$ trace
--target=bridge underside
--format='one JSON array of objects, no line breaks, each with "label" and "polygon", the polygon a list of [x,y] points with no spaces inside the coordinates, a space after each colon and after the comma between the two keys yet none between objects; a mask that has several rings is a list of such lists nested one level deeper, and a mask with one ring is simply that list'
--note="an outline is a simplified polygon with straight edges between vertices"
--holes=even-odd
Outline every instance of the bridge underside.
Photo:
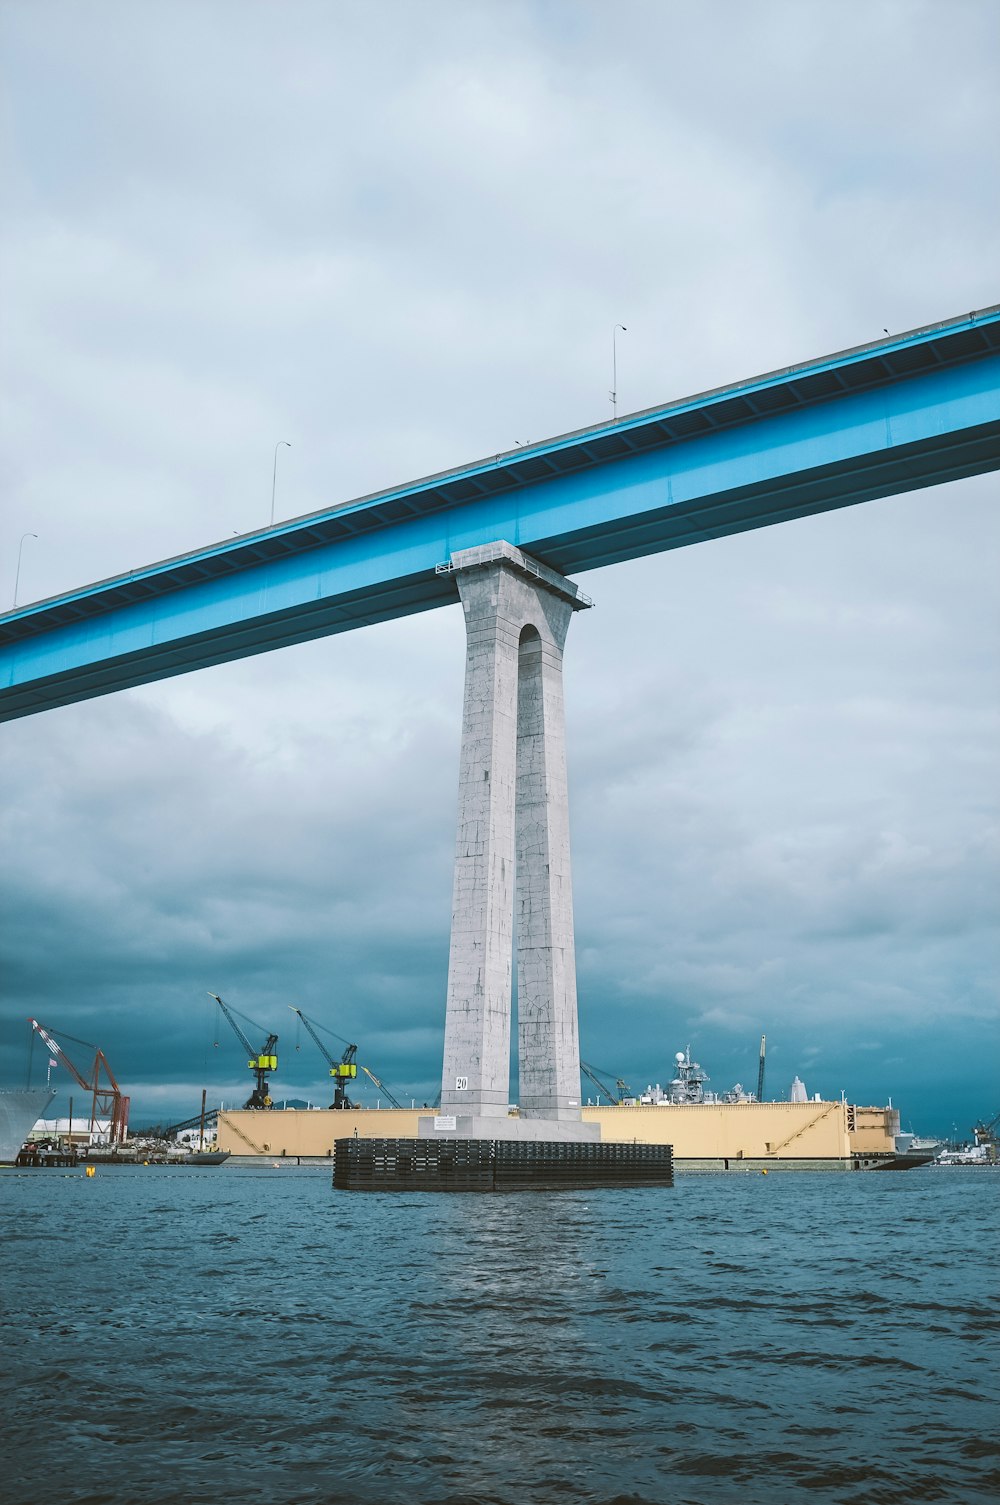
[{"label": "bridge underside", "polygon": [[324,511],[0,617],[0,721],[458,601],[454,579],[436,568],[459,551],[505,538],[561,574],[570,574],[1000,468],[1000,308],[577,433]]}]

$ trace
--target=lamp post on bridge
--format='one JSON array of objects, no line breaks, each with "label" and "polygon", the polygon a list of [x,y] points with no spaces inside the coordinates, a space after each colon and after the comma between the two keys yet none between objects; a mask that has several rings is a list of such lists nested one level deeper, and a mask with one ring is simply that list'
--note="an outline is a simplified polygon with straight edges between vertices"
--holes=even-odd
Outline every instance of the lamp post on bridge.
[{"label": "lamp post on bridge", "polygon": [[616,345],[617,331],[627,332],[627,327],[620,324],[615,324],[613,331],[613,385],[610,394],[610,398],[613,408],[613,421],[617,422],[617,366]]},{"label": "lamp post on bridge", "polygon": [[32,532],[27,532],[20,538],[17,561],[13,601],[13,607],[16,608],[21,564],[21,558],[24,540],[29,537],[37,539],[38,535]]},{"label": "lamp post on bridge", "polygon": [[276,470],[277,454],[278,448],[282,446],[291,447],[289,441],[278,441],[274,448],[274,456],[272,478],[272,491],[270,521],[272,527],[274,522],[275,500]]}]

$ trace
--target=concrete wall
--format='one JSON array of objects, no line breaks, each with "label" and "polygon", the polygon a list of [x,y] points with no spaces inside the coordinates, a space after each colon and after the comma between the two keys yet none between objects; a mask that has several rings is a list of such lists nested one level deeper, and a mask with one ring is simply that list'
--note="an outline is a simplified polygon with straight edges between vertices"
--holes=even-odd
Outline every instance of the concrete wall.
[{"label": "concrete wall", "polygon": [[[848,1133],[848,1106],[838,1102],[583,1108],[583,1122],[599,1122],[604,1142],[672,1143],[676,1159],[730,1159],[846,1160],[852,1154],[892,1153],[894,1109],[850,1109],[862,1127],[859,1134]],[[325,1157],[337,1137],[418,1137],[418,1119],[429,1112],[422,1110],[371,1110],[235,1111],[219,1115],[219,1145],[236,1156],[253,1155]]]}]

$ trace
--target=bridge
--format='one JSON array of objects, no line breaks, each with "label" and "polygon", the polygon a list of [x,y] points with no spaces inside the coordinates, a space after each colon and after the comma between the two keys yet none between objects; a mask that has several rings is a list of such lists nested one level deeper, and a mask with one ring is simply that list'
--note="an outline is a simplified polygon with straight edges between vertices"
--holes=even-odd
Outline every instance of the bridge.
[{"label": "bridge", "polygon": [[1000,468],[1000,307],[993,307],[465,465],[139,569],[0,616],[0,720],[8,720],[189,671],[455,602],[459,591],[447,564],[453,554],[503,540],[561,576]]}]

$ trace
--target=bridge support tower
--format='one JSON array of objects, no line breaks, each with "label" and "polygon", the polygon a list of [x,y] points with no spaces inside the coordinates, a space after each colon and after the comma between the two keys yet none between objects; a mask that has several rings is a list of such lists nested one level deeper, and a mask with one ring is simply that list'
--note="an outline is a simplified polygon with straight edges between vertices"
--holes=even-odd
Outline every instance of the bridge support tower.
[{"label": "bridge support tower", "polygon": [[[562,675],[563,648],[572,614],[591,604],[575,584],[504,542],[458,552],[444,568],[455,575],[465,614],[467,645],[458,820],[440,1117],[421,1121],[421,1133],[486,1139],[585,1140],[599,1138],[599,1127],[581,1124],[579,1051]],[[512,998],[512,964],[515,924],[517,937],[519,1118],[508,1117]]]}]

